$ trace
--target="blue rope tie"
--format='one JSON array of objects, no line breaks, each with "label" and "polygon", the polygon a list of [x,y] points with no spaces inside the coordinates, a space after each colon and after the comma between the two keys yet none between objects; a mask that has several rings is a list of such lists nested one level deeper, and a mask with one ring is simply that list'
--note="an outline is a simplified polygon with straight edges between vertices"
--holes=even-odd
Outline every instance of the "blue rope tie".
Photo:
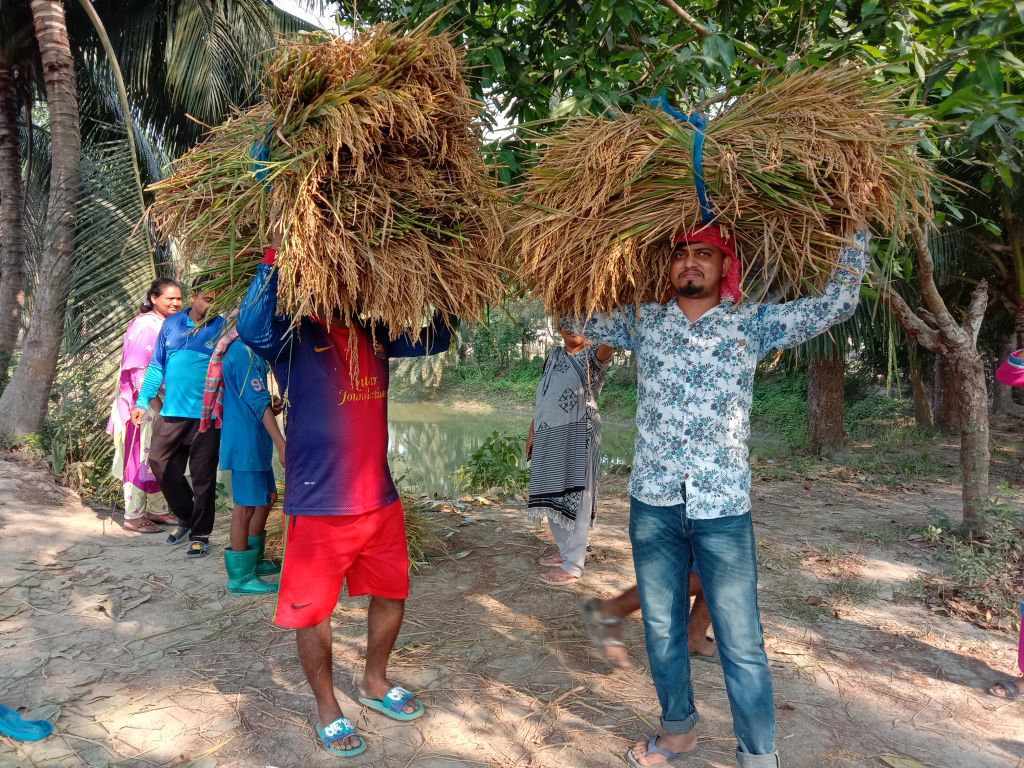
[{"label": "blue rope tie", "polygon": [[648,104],[653,107],[661,109],[670,116],[692,126],[694,130],[693,159],[693,175],[695,187],[701,212],[702,223],[707,224],[714,220],[715,214],[710,203],[704,178],[703,165],[703,151],[707,121],[703,116],[697,113],[687,115],[669,104],[664,91],[659,96],[648,100]]},{"label": "blue rope tie", "polygon": [[270,159],[270,143],[273,133],[273,126],[269,126],[266,139],[256,141],[251,150],[250,155],[253,160],[253,170],[258,183],[262,183],[270,173],[270,168],[267,164]]}]

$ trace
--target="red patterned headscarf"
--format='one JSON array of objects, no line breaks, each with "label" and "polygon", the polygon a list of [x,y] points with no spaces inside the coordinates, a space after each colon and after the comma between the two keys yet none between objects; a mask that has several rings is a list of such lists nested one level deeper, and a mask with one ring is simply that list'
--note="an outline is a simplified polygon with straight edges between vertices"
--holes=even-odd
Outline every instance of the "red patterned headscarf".
[{"label": "red patterned headscarf", "polygon": [[730,257],[730,265],[727,273],[723,276],[720,288],[720,297],[730,299],[737,303],[741,297],[741,276],[742,272],[740,262],[735,250],[733,238],[727,234],[722,226],[714,224],[707,224],[688,231],[678,233],[673,242],[674,246],[689,243],[705,243],[716,246],[726,255]]}]

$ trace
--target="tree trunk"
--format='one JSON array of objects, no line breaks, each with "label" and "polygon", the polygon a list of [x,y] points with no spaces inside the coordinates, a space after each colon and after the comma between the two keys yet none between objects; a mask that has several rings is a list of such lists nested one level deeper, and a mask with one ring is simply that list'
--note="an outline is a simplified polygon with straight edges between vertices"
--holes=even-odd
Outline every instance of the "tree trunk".
[{"label": "tree trunk", "polygon": [[20,106],[11,68],[0,61],[0,234],[0,341],[0,389],[7,382],[11,357],[15,349],[20,328],[24,290],[27,243],[24,219],[25,200],[21,164],[21,147],[18,120]]},{"label": "tree trunk", "polygon": [[887,306],[910,337],[936,355],[936,379],[943,384],[943,407],[936,412],[948,417],[952,404],[956,405],[960,435],[960,457],[964,529],[972,533],[983,531],[988,494],[990,457],[987,390],[984,364],[977,348],[979,335],[988,303],[988,283],[983,278],[975,287],[962,321],[957,321],[942,298],[934,279],[934,262],[927,236],[928,224],[922,220],[910,224],[917,264],[920,291],[928,309],[916,315],[902,296],[883,284],[881,295]]},{"label": "tree trunk", "polygon": [[985,366],[978,351],[965,345],[951,349],[946,360],[959,382],[960,400],[958,411],[961,449],[960,454],[964,529],[973,532],[978,532],[984,529],[984,511],[988,502],[990,452],[989,437],[988,403]]},{"label": "tree trunk", "polygon": [[[1010,413],[1013,408],[1012,392],[1013,387],[999,383],[993,376],[990,380],[993,386],[992,405],[992,415],[1004,415]],[[1002,361],[1007,359],[1015,349],[1016,335],[1012,333],[999,349],[999,357],[995,362],[993,370],[998,368]]]},{"label": "tree trunk", "polygon": [[1014,314],[1015,340],[1015,349],[1024,349],[1024,298],[1016,306]]},{"label": "tree trunk", "polygon": [[931,404],[922,369],[920,354],[912,353],[910,357],[910,373],[912,388],[912,394],[915,422],[918,427],[930,429],[934,426],[933,421]]},{"label": "tree trunk", "polygon": [[949,363],[949,358],[943,355],[935,357],[935,381],[936,385],[934,393],[935,402],[933,411],[936,426],[946,434],[954,435],[958,433],[960,426],[959,410],[960,398],[960,392],[962,380],[957,377],[953,367]]},{"label": "tree trunk", "polygon": [[[1014,350],[1024,349],[1024,298],[1023,296],[1016,306],[1014,314],[1015,334],[1015,341]],[[1024,405],[1024,387],[1016,387],[1012,389],[1012,399],[1019,405]]]},{"label": "tree trunk", "polygon": [[811,358],[809,365],[808,388],[807,396],[808,410],[807,450],[819,455],[826,455],[842,447],[844,436],[844,408],[845,356],[840,354],[835,356]]},{"label": "tree trunk", "polygon": [[69,44],[63,5],[60,0],[30,0],[35,35],[40,49],[50,123],[52,154],[47,213],[48,240],[39,259],[39,282],[31,325],[24,342],[20,359],[10,382],[0,397],[0,436],[8,438],[38,432],[43,424],[57,367],[74,252],[76,209],[80,178],[80,127],[73,59]]}]

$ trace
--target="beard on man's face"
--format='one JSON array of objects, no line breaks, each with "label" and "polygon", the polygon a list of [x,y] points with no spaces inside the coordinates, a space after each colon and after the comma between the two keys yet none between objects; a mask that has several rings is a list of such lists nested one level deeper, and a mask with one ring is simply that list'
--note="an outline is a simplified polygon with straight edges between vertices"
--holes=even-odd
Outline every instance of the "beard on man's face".
[{"label": "beard on man's face", "polygon": [[711,295],[711,288],[706,285],[699,285],[689,279],[687,282],[680,286],[676,287],[676,292],[678,297],[695,299],[704,298]]}]

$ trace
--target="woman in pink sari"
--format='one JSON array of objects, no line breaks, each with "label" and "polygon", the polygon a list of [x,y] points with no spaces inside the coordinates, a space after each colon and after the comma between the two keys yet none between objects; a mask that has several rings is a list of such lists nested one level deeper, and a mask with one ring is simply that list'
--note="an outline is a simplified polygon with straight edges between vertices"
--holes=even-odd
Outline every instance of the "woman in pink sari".
[{"label": "woman in pink sari", "polygon": [[166,316],[179,312],[182,302],[180,286],[173,280],[161,278],[152,283],[138,315],[131,321],[125,334],[118,386],[107,430],[114,437],[115,455],[111,473],[123,482],[125,508],[124,528],[141,533],[160,533],[163,529],[156,523],[178,523],[177,518],[169,514],[158,483],[147,465],[152,422],[160,408],[160,397],[155,397],[141,428],[132,423],[130,413],[135,404],[161,328]]}]

